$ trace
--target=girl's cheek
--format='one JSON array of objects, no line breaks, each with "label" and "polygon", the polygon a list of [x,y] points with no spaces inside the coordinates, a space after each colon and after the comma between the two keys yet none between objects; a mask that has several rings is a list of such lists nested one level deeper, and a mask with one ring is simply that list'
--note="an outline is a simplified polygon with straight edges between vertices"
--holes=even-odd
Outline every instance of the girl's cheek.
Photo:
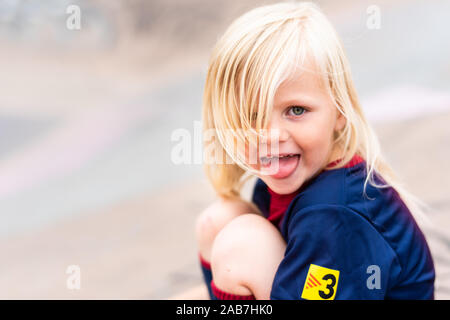
[{"label": "girl's cheek", "polygon": [[303,140],[305,144],[316,144],[326,140],[327,139],[329,134],[327,133],[330,131],[330,127],[320,122],[315,122],[303,127],[302,130],[299,135],[299,138]]},{"label": "girl's cheek", "polygon": [[309,148],[312,145],[316,144],[319,139],[320,141],[320,133],[316,128],[308,126],[308,127],[301,128],[303,129],[297,131],[295,135],[296,139],[298,145],[303,149]]}]

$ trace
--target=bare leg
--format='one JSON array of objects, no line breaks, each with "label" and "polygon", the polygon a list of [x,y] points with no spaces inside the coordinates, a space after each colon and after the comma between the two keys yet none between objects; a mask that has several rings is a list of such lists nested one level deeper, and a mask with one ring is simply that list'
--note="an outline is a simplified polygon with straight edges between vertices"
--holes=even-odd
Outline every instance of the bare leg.
[{"label": "bare leg", "polygon": [[210,262],[212,246],[217,235],[230,221],[239,216],[248,213],[256,213],[258,210],[254,205],[240,200],[232,200],[218,199],[202,212],[198,218],[196,224],[196,235],[199,252],[203,259]]},{"label": "bare leg", "polygon": [[252,214],[245,214],[237,217],[227,224],[217,235],[213,244],[211,256],[211,264],[214,282],[217,287],[222,290],[233,294],[242,295],[254,295],[256,299],[270,299],[270,293],[275,274],[278,267],[283,258],[286,246],[285,242],[278,230],[266,219],[260,216]]}]

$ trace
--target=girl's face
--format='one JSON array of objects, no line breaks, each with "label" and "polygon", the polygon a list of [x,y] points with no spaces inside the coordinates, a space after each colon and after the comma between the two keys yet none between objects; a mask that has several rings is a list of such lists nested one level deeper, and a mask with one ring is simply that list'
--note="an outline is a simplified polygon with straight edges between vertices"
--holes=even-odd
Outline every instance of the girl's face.
[{"label": "girl's face", "polygon": [[338,111],[323,85],[320,76],[314,71],[303,71],[297,73],[290,79],[282,83],[275,94],[273,110],[270,114],[268,132],[274,129],[275,134],[268,134],[268,146],[278,143],[278,150],[270,154],[270,146],[266,154],[259,154],[259,160],[258,167],[267,174],[257,174],[274,192],[281,194],[288,194],[296,191],[307,181],[314,177],[319,173],[331,162],[337,159],[337,151],[332,147],[334,132],[343,128],[345,124],[345,119]]}]

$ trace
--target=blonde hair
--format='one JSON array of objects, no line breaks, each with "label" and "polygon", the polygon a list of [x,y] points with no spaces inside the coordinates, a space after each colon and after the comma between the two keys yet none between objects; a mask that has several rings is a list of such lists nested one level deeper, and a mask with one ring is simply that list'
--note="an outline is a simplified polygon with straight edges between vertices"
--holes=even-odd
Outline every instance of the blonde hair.
[{"label": "blonde hair", "polygon": [[[256,8],[244,14],[232,23],[213,49],[209,64],[203,98],[203,130],[215,130],[217,139],[205,143],[205,147],[213,149],[232,158],[232,163],[217,163],[217,161],[206,161],[205,168],[206,174],[219,196],[227,198],[239,197],[242,186],[247,179],[246,173],[248,169],[239,150],[235,150],[236,141],[247,142],[252,138],[243,132],[255,133],[267,127],[275,93],[280,84],[291,76],[294,70],[302,67],[307,58],[311,57],[321,73],[337,109],[346,119],[345,127],[335,136],[334,145],[342,151],[342,160],[333,169],[344,167],[356,153],[366,160],[367,177],[364,184],[364,193],[367,183],[379,188],[393,187],[414,215],[423,217],[422,208],[424,204],[406,190],[382,156],[378,139],[365,117],[359,102],[343,47],[336,32],[327,19],[315,4],[307,2],[286,2]],[[374,173],[383,178],[384,184],[376,184],[374,177]]]}]

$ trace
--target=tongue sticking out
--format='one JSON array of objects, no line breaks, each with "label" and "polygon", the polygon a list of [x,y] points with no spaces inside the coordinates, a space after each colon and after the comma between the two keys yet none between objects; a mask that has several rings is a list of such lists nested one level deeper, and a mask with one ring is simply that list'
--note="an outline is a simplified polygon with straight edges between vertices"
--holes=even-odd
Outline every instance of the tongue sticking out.
[{"label": "tongue sticking out", "polygon": [[300,159],[300,155],[294,155],[290,156],[278,158],[276,157],[272,158],[268,161],[264,162],[261,166],[262,171],[272,177],[278,179],[286,178],[292,174],[298,165]]}]

